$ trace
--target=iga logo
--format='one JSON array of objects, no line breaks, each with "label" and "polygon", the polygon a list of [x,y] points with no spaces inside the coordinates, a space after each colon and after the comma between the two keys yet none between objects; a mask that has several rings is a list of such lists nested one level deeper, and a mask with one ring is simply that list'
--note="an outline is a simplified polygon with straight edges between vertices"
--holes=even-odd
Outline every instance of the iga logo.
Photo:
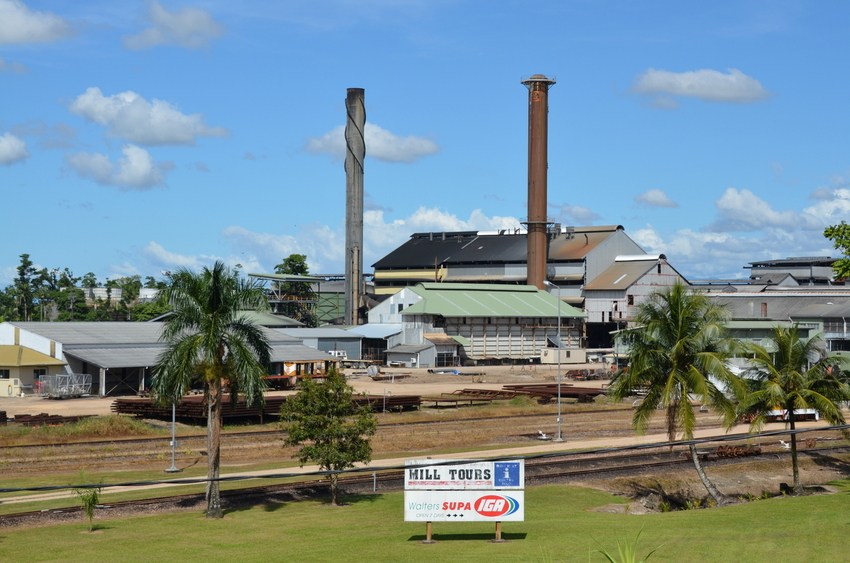
[{"label": "iga logo", "polygon": [[495,517],[513,514],[519,509],[519,502],[511,497],[496,495],[489,495],[481,497],[475,502],[474,507],[475,511],[486,517]]}]

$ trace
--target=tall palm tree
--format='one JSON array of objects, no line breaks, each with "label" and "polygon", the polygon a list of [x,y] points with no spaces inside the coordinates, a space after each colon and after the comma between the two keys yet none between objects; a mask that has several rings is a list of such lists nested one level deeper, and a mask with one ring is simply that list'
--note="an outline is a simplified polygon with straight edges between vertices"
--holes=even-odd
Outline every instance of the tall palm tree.
[{"label": "tall palm tree", "polygon": [[[684,440],[693,440],[696,420],[690,400],[691,395],[722,413],[727,428],[735,424],[735,409],[732,401],[724,394],[724,390],[738,391],[740,385],[737,378],[729,370],[726,363],[732,343],[726,338],[725,324],[729,316],[725,309],[712,303],[705,295],[692,292],[684,285],[678,284],[663,291],[654,293],[638,307],[635,327],[619,333],[618,340],[630,348],[630,363],[628,369],[617,376],[612,384],[612,396],[620,401],[638,389],[645,390],[646,396],[636,408],[632,420],[633,426],[638,433],[644,433],[653,414],[661,407],[665,411],[668,440],[675,441],[678,432]],[[718,504],[727,500],[709,479],[702,467],[695,447],[692,443],[689,447],[694,465],[706,489]]]},{"label": "tall palm tree", "polygon": [[[764,424],[769,411],[780,409],[787,413],[788,426],[793,432],[799,415],[795,411],[814,408],[824,418],[833,425],[846,424],[838,402],[850,400],[850,387],[839,379],[837,364],[844,361],[842,357],[821,358],[821,339],[816,337],[804,341],[801,337],[797,324],[789,327],[775,326],[771,338],[775,352],[754,344],[746,344],[752,367],[743,374],[752,389],[739,403],[739,414],[752,418],[751,431],[759,431]],[[799,471],[797,453],[797,436],[792,432],[790,449],[795,493],[803,492]]]},{"label": "tall palm tree", "polygon": [[152,388],[159,401],[168,404],[179,401],[195,380],[203,383],[207,413],[207,451],[208,457],[207,518],[221,518],[223,514],[220,501],[219,475],[223,388],[229,388],[231,403],[235,404],[240,393],[246,397],[248,404],[263,403],[264,380],[270,360],[270,348],[262,328],[247,320],[241,312],[245,310],[257,310],[268,306],[263,291],[254,283],[240,278],[239,274],[218,261],[210,268],[204,267],[199,274],[182,268],[171,276],[170,284],[161,292],[160,299],[172,307],[173,313],[166,321],[159,339],[168,343],[153,370]]}]

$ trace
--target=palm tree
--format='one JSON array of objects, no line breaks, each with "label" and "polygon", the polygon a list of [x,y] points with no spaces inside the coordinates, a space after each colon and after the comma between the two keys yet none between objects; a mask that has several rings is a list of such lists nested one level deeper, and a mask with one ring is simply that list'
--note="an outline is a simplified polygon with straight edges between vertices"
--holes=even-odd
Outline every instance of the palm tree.
[{"label": "palm tree", "polygon": [[[734,392],[740,389],[738,379],[729,370],[726,363],[732,343],[726,338],[725,325],[728,315],[725,309],[713,303],[704,295],[691,292],[681,283],[662,291],[654,293],[639,306],[636,318],[636,327],[619,333],[618,340],[630,348],[630,363],[628,369],[617,376],[612,384],[612,396],[617,400],[622,400],[638,389],[644,389],[647,395],[635,410],[632,423],[638,433],[643,434],[648,426],[649,420],[659,407],[665,411],[668,440],[675,441],[678,432],[686,440],[693,440],[696,420],[690,400],[691,395],[722,413],[727,428],[735,424],[735,411],[733,403],[724,393],[723,387]],[[689,447],[694,465],[706,489],[718,504],[725,502],[726,498],[711,482],[702,467],[695,447],[692,443]]]},{"label": "palm tree", "polygon": [[161,354],[153,371],[152,388],[160,403],[167,404],[179,401],[195,380],[203,383],[207,410],[207,451],[208,457],[207,518],[219,518],[223,516],[220,499],[219,477],[223,387],[229,388],[231,404],[235,405],[240,393],[246,397],[248,404],[263,403],[264,380],[270,360],[270,348],[262,328],[245,319],[240,311],[261,309],[268,306],[263,291],[255,283],[240,279],[239,274],[217,261],[211,269],[206,267],[198,274],[183,268],[172,274],[170,283],[161,293],[160,299],[172,306],[173,312],[166,322],[159,339],[167,343],[167,349]]},{"label": "palm tree", "polygon": [[[775,326],[771,338],[775,352],[754,344],[747,344],[746,349],[753,356],[750,360],[752,367],[743,374],[749,380],[751,391],[739,403],[739,415],[751,417],[751,431],[759,431],[765,422],[769,410],[783,409],[787,414],[788,426],[793,432],[799,415],[795,411],[806,409],[814,409],[829,422],[834,425],[844,425],[845,421],[838,402],[850,400],[850,386],[840,380],[836,363],[844,361],[842,357],[820,358],[822,340],[816,337],[805,341],[801,338],[797,324],[789,327]],[[795,494],[803,492],[798,465],[796,434],[792,433],[790,450]]]}]

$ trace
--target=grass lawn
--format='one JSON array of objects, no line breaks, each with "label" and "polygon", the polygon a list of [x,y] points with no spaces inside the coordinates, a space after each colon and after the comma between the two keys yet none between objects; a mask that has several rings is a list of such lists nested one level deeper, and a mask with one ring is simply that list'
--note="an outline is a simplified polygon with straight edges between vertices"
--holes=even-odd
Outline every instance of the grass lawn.
[{"label": "grass lawn", "polygon": [[609,551],[616,552],[616,539],[632,541],[642,528],[639,556],[663,544],[649,561],[690,561],[796,563],[803,561],[834,562],[847,561],[847,539],[850,527],[850,485],[842,481],[843,491],[839,494],[763,500],[730,507],[638,516],[593,512],[586,509],[624,501],[599,491],[565,486],[551,486],[526,489],[526,521],[503,523],[503,538],[511,541],[500,544],[487,543],[495,531],[492,523],[434,523],[434,545],[422,545],[426,524],[403,522],[403,493],[368,495],[347,498],[351,506],[333,508],[311,500],[228,512],[224,520],[208,521],[198,512],[137,518],[95,521],[96,534],[85,533],[89,524],[82,519],[76,524],[25,530],[0,530],[0,561],[31,562],[179,562],[196,561],[230,563],[280,561],[305,562],[546,562],[602,562],[595,539]]}]

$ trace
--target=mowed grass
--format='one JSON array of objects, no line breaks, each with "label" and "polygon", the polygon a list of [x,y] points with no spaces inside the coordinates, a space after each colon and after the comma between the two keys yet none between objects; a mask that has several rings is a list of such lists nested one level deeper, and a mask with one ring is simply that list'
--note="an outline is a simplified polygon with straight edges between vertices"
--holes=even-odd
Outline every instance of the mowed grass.
[{"label": "mowed grass", "polygon": [[850,529],[850,489],[844,481],[838,494],[762,500],[730,507],[646,515],[616,514],[588,511],[592,508],[624,501],[596,490],[565,486],[549,486],[526,489],[526,521],[503,523],[503,536],[508,543],[489,543],[494,533],[494,523],[434,523],[434,545],[422,545],[426,524],[403,522],[403,493],[367,495],[347,498],[351,505],[333,508],[315,500],[227,511],[225,520],[205,520],[200,512],[122,519],[95,519],[96,533],[89,535],[87,522],[23,530],[0,530],[0,560],[20,562],[179,562],[194,561],[234,563],[276,561],[309,562],[570,562],[605,561],[596,549],[616,550],[617,541],[632,541],[642,529],[639,556],[661,545],[650,561],[762,562],[847,561],[847,539]]}]

